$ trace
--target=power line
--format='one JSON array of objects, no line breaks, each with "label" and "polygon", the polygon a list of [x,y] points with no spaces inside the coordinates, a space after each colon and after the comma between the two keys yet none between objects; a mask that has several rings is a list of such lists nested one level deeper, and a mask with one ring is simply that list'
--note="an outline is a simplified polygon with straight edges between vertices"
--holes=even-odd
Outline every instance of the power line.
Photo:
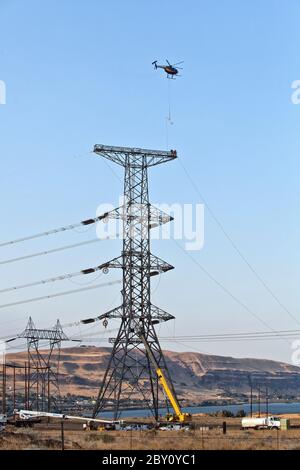
[{"label": "power line", "polygon": [[238,247],[226,230],[209,205],[188,171],[180,159],[179,158],[179,163],[183,169],[187,177],[197,193],[204,203],[206,208],[215,222],[234,249],[240,257],[245,263],[257,279],[283,310],[300,326],[300,322],[280,300],[278,297],[264,280],[258,273]]},{"label": "power line", "polygon": [[[294,338],[300,335],[300,330],[294,329],[296,330],[281,330],[271,331],[249,332],[214,334],[185,335],[177,336],[160,336],[161,340],[170,342],[175,341],[175,342],[182,341],[192,342],[213,341],[226,341],[245,340],[249,341],[256,340],[265,340],[282,339],[283,337],[290,338]],[[102,336],[105,334],[118,331],[118,328],[108,329],[103,331],[101,337],[92,337],[86,331],[89,330],[95,329],[96,325],[94,324],[85,330],[85,332],[80,334],[76,333],[69,337],[72,339],[77,339],[76,336],[89,342],[96,341],[105,341],[108,340]],[[66,324],[66,326],[76,326],[84,324],[84,320],[79,321],[71,324]],[[0,339],[4,340],[7,336]],[[99,318],[97,316],[95,320]]]},{"label": "power line", "polygon": [[[251,341],[262,341],[279,340],[292,339],[300,336],[300,331],[293,333],[285,334],[282,332],[276,332],[276,334],[263,336],[236,336],[212,337],[208,336],[190,337],[171,336],[169,337],[160,337],[160,340],[164,342],[172,342],[179,343],[183,341],[190,343],[215,342],[231,342],[244,341],[242,342]],[[81,340],[87,342],[106,342],[108,339],[101,337],[91,337],[87,334],[85,335],[80,335]]]},{"label": "power line", "polygon": [[77,223],[68,225],[42,232],[32,235],[0,243],[0,247],[2,247],[22,242],[43,237],[46,236],[52,235],[61,232],[63,232],[75,229],[81,226],[87,226],[96,223],[101,220],[105,218],[107,214],[103,214],[99,216],[98,217],[84,220]]},{"label": "power line", "polygon": [[[208,341],[225,341],[246,340],[277,339],[294,338],[300,335],[300,329],[290,329],[288,330],[258,331],[246,332],[223,333],[209,334],[183,335],[161,336],[161,339],[165,341],[187,341],[191,342]],[[99,316],[91,318],[82,320],[78,323],[88,324],[96,322],[100,320]],[[97,337],[91,338],[88,332],[79,336],[82,338],[88,338],[89,341],[100,339]],[[100,338],[102,340],[104,334],[114,330],[104,330]],[[93,329],[96,325],[92,325],[89,329]]]},{"label": "power line", "polygon": [[246,337],[248,336],[232,337],[208,338],[202,337],[197,338],[163,337],[160,339],[163,341],[170,342],[174,342],[183,341],[191,343],[214,342],[231,342],[229,343],[238,342],[261,341],[280,340],[285,341],[288,339],[293,339],[299,337],[299,333],[297,334],[291,334],[285,335],[281,333],[271,336],[254,336]]},{"label": "power line", "polygon": [[[98,321],[100,321],[99,316],[98,317],[86,318],[79,320],[78,320],[74,322],[62,323],[61,326],[64,329],[68,328],[72,328],[76,326],[79,326],[88,324],[93,323],[93,325],[89,328],[85,328],[85,331],[97,327],[94,323]],[[8,343],[15,340],[17,337],[12,338],[12,335],[8,335],[6,336],[0,337],[0,341],[4,341],[4,342]],[[112,329],[104,329],[106,330],[102,332],[104,333],[102,334],[117,330],[119,328],[111,330]],[[75,290],[72,292],[76,292],[79,290]],[[48,329],[52,328],[49,325]],[[116,282],[120,282],[122,281],[118,281]],[[98,285],[99,286],[94,286],[96,287],[100,286]]]},{"label": "power line", "polygon": [[84,275],[88,275],[95,272],[102,270],[105,266],[106,265],[100,265],[95,267],[89,268],[76,272],[66,274],[33,282],[20,285],[6,288],[0,290],[0,293],[4,293],[14,291],[21,289],[27,288],[54,282],[73,278],[79,276]]},{"label": "power line", "polygon": [[[227,232],[222,224],[214,213],[191,176],[185,166],[179,158],[178,160],[179,164],[180,164],[195,190],[204,203],[207,209],[211,216],[233,247],[249,268],[266,289],[283,309],[288,313],[291,318],[299,324],[300,323],[296,317],[287,309],[273,292],[271,289],[257,272],[239,249]],[[193,257],[189,254],[173,239],[175,243],[179,246],[182,251],[192,259],[194,263],[198,265],[203,272],[215,283],[234,300],[238,303],[247,311],[265,326],[271,330],[274,331],[268,324],[250,309],[241,301],[218,281],[214,277]],[[120,177],[114,172],[114,174],[119,181]]]},{"label": "power line", "polygon": [[42,296],[28,299],[9,303],[0,305],[0,309],[18,305],[49,299],[72,294],[81,292],[91,290],[98,288],[115,285],[115,284],[119,284],[122,282],[119,280],[115,281],[113,281],[109,282],[81,288],[57,293],[49,295]]},{"label": "power line", "polygon": [[204,339],[211,340],[219,340],[228,339],[232,340],[237,339],[249,339],[264,338],[262,339],[269,338],[278,337],[278,335],[282,336],[291,337],[300,336],[300,330],[283,330],[279,331],[277,330],[275,331],[264,332],[242,333],[233,333],[223,334],[209,335],[202,334],[204,335],[184,336],[179,336],[161,337],[165,339],[170,339],[174,338],[175,339],[182,340],[195,341]]},{"label": "power line", "polygon": [[[210,214],[233,247],[249,268],[264,286],[277,302],[289,315],[295,321],[300,324],[296,317],[286,308],[256,271],[237,246],[227,232],[210,207],[191,176],[184,165],[180,159],[178,159],[179,163],[182,167],[186,175],[194,188],[204,203],[206,207]],[[273,331],[275,331],[271,327],[245,304],[233,294],[218,281],[193,257],[189,254],[173,239],[175,243],[179,246],[181,250],[193,260],[203,272],[225,292],[238,303],[247,311],[265,326]],[[116,177],[120,180],[119,176],[115,174]]]},{"label": "power line", "polygon": [[54,253],[70,249],[94,243],[101,241],[105,239],[109,239],[111,237],[107,237],[103,238],[99,238],[85,241],[78,243],[68,245],[64,245],[64,246],[52,249],[46,251],[42,251],[24,256],[12,258],[0,261],[0,265],[4,265],[7,264],[21,261],[36,257],[37,257]]},{"label": "power line", "polygon": [[271,330],[275,332],[275,331],[272,327],[259,316],[254,312],[242,301],[232,293],[211,274],[188,252],[181,247],[181,245],[174,239],[172,239],[177,246],[185,253],[185,255],[189,257],[202,271],[210,279],[217,285],[228,295],[252,316],[266,327]]},{"label": "power line", "polygon": [[[77,341],[85,341],[85,337],[86,338],[90,339],[91,337],[90,333],[81,334],[75,333],[74,335],[70,336],[71,339]],[[105,330],[103,333],[103,335],[117,332],[120,329],[118,328],[113,328],[111,329]],[[107,342],[107,338],[103,336],[99,338],[98,339],[104,340],[102,341]],[[93,327],[88,328],[88,330],[94,329],[93,328]]]}]

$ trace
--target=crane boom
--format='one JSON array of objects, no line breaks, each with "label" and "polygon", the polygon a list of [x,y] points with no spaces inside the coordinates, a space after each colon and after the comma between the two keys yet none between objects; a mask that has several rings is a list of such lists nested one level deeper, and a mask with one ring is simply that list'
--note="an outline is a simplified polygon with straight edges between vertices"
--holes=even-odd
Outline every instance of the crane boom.
[{"label": "crane boom", "polygon": [[163,373],[162,369],[158,365],[154,355],[150,348],[148,343],[144,335],[140,332],[140,337],[142,341],[150,359],[155,369],[159,382],[161,385],[171,404],[174,411],[174,415],[167,415],[167,419],[170,421],[178,421],[182,423],[187,422],[191,420],[191,415],[188,413],[183,413],[177,398],[173,391],[171,389],[166,378]]},{"label": "crane boom", "polygon": [[103,424],[120,424],[124,421],[118,421],[99,419],[81,416],[77,416],[69,415],[58,413],[53,413],[41,411],[21,410],[14,410],[14,413],[24,420],[29,419],[33,417],[46,417],[56,419],[81,421],[85,423],[89,422],[93,422]]}]

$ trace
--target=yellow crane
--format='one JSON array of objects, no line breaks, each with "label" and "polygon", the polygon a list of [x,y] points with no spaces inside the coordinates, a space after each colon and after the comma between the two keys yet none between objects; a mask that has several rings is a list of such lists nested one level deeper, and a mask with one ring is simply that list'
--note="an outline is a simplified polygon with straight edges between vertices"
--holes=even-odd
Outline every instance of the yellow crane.
[{"label": "yellow crane", "polygon": [[166,416],[167,421],[177,422],[182,423],[187,423],[191,421],[192,417],[190,413],[186,413],[182,412],[180,405],[176,396],[170,387],[167,380],[157,362],[152,351],[151,350],[146,339],[142,333],[140,333],[140,337],[142,341],[150,359],[156,371],[160,385],[161,385],[173,408],[174,412],[173,414],[169,413]]}]

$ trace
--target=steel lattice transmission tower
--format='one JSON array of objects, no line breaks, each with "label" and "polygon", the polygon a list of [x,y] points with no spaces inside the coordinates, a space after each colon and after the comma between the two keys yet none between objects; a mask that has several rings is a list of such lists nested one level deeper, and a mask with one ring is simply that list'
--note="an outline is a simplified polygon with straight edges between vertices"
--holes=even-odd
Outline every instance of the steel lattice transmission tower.
[{"label": "steel lattice transmission tower", "polygon": [[[58,377],[60,356],[61,342],[69,340],[63,331],[59,319],[53,328],[49,329],[37,329],[31,317],[30,317],[26,328],[18,337],[27,339],[28,362],[27,365],[27,391],[29,408],[41,411],[51,411],[52,406],[57,409],[57,402],[59,395],[59,381]],[[44,342],[43,346],[40,345],[40,341]]]},{"label": "steel lattice transmission tower", "polygon": [[119,417],[121,410],[130,404],[130,400],[142,397],[143,403],[147,405],[158,420],[159,397],[161,393],[156,372],[141,339],[141,334],[145,338],[159,366],[164,372],[173,391],[176,396],[155,329],[156,324],[175,318],[152,304],[150,286],[151,277],[167,271],[173,269],[171,265],[152,254],[150,250],[150,230],[174,219],[149,203],[148,184],[148,168],[170,161],[177,157],[176,151],[161,151],[100,145],[95,145],[94,152],[99,155],[124,167],[125,171],[124,188],[124,202],[123,206],[105,214],[104,221],[110,219],[123,219],[123,248],[121,256],[101,265],[105,273],[110,268],[120,268],[123,272],[122,305],[97,317],[106,321],[111,318],[120,319],[121,324],[116,338],[108,339],[113,345],[111,354],[94,409],[94,417],[104,408],[110,408],[113,401],[114,417]]}]

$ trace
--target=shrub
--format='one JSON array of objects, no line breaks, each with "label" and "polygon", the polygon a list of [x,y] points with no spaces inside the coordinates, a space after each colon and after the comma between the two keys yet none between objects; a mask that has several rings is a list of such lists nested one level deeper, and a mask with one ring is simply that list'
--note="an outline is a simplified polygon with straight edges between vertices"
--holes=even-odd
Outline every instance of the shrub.
[{"label": "shrub", "polygon": [[223,417],[228,417],[226,418],[234,417],[234,415],[231,411],[227,410],[222,410],[220,416]]},{"label": "shrub", "polygon": [[111,435],[107,434],[104,434],[100,437],[102,438],[102,442],[105,443],[111,443],[115,441],[115,437]]},{"label": "shrub", "polygon": [[236,417],[241,418],[245,417],[246,415],[245,410],[243,409],[241,409],[236,412]]}]

